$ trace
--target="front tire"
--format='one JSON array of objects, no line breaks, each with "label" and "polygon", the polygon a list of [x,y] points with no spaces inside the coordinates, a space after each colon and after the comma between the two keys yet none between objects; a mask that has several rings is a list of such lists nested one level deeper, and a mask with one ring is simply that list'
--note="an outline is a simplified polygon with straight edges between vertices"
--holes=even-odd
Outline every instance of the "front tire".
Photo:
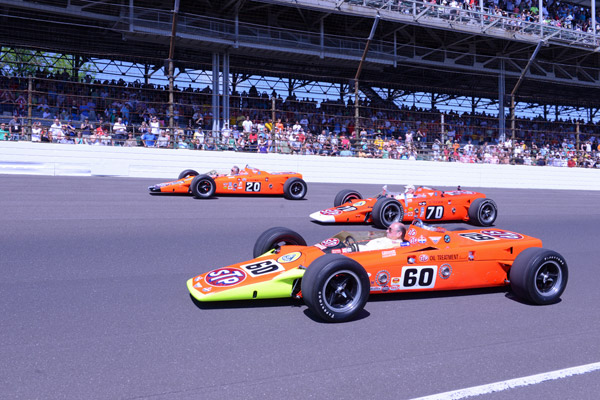
[{"label": "front tire", "polygon": [[364,307],[369,297],[370,285],[368,274],[362,266],[354,260],[338,254],[327,254],[318,258],[308,266],[301,282],[301,288],[304,301],[310,310],[327,322],[344,322],[354,318]]},{"label": "front tire", "polygon": [[262,233],[256,240],[253,250],[253,257],[256,258],[271,250],[276,249],[283,245],[295,245],[306,246],[307,244],[303,237],[295,231],[282,227],[273,227]]},{"label": "front tire", "polygon": [[334,207],[337,207],[349,201],[358,200],[362,199],[363,198],[361,194],[357,191],[349,189],[344,189],[337,193],[337,194],[334,199]]},{"label": "front tire", "polygon": [[566,261],[559,253],[541,248],[529,248],[522,251],[515,260],[509,272],[510,282],[513,292],[518,298],[535,304],[542,305],[551,304],[557,302],[566,287],[568,279],[568,269]]},{"label": "front tire", "polygon": [[181,172],[178,177],[178,180],[184,179],[184,178],[192,176],[197,176],[200,174],[196,171],[191,169],[188,169]]},{"label": "front tire", "polygon": [[469,222],[475,225],[482,226],[491,226],[495,221],[497,217],[497,207],[494,201],[490,199],[484,198],[478,198],[473,201],[470,206],[468,212],[469,218]]},{"label": "front tire", "polygon": [[400,202],[393,198],[384,197],[377,200],[372,211],[372,220],[375,227],[382,229],[386,229],[394,222],[402,222],[404,214],[403,208]]},{"label": "front tire", "polygon": [[216,189],[216,185],[212,177],[205,175],[199,175],[194,178],[190,186],[191,193],[197,198],[202,199],[206,199],[212,197],[214,194]]},{"label": "front tire", "polygon": [[285,183],[283,189],[285,198],[291,200],[301,200],[306,195],[307,191],[307,185],[303,179],[297,178],[289,178]]}]

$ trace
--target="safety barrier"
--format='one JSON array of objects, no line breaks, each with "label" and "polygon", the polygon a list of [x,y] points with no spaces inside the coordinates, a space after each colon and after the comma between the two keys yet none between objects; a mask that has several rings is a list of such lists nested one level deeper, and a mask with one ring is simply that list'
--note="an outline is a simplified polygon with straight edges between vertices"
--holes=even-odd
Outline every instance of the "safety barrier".
[{"label": "safety barrier", "polygon": [[367,183],[397,185],[410,183],[418,185],[444,186],[555,189],[600,190],[600,171],[596,169],[568,168],[513,165],[471,164],[423,161],[351,158],[298,155],[268,154],[186,150],[137,148],[18,142],[0,142],[0,174],[24,174],[66,176],[103,176],[175,179],[182,170],[191,168],[203,173],[210,170],[227,171],[234,165],[242,167],[247,164],[268,171],[293,171],[302,173],[307,182],[351,183]]}]

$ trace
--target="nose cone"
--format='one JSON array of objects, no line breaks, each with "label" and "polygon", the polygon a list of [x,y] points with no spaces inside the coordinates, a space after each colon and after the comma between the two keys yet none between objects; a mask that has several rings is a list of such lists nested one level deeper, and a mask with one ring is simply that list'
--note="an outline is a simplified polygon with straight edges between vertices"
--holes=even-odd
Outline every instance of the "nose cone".
[{"label": "nose cone", "polygon": [[309,217],[313,220],[316,221],[323,223],[334,223],[336,218],[332,215],[325,215],[320,212],[322,211],[320,211],[312,213]]}]

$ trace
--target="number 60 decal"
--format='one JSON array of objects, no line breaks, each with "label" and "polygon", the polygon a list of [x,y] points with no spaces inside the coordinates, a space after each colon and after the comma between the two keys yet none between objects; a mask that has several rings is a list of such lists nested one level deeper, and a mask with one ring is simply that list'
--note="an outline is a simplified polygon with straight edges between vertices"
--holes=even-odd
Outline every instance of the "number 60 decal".
[{"label": "number 60 decal", "polygon": [[402,275],[400,281],[400,287],[403,289],[418,289],[433,288],[435,284],[437,273],[437,266],[404,266],[402,269]]}]

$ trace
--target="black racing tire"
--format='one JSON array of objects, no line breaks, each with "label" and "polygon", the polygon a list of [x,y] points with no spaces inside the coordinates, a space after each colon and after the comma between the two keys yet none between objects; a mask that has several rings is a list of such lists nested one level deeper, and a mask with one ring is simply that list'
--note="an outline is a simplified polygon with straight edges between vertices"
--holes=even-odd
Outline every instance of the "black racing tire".
[{"label": "black racing tire", "polygon": [[305,303],[311,311],[325,321],[330,322],[344,322],[355,318],[364,307],[368,299],[370,290],[370,284],[368,275],[364,268],[355,260],[339,254],[327,254],[318,258],[309,265],[301,281],[302,295]]},{"label": "black racing tire", "polygon": [[558,253],[554,251],[541,248],[529,248],[524,250],[518,255],[509,271],[510,284],[513,292],[520,299],[534,304],[541,305],[551,304],[557,302],[565,289],[568,279],[568,267],[565,259]]},{"label": "black racing tire", "polygon": [[196,175],[190,185],[190,190],[194,197],[201,199],[206,199],[212,197],[214,194],[216,189],[216,185],[213,178],[207,175]]},{"label": "black racing tire", "polygon": [[253,250],[253,257],[256,258],[271,250],[276,249],[283,245],[295,245],[306,246],[307,244],[305,240],[301,235],[294,231],[284,227],[274,227],[267,230],[260,235],[259,236],[256,241]]},{"label": "black racing tire", "polygon": [[361,194],[358,191],[350,189],[344,189],[337,193],[337,194],[334,199],[334,207],[337,207],[349,201],[354,200],[359,200],[363,198]]},{"label": "black racing tire", "polygon": [[307,192],[307,186],[306,182],[302,179],[294,177],[287,180],[284,185],[283,190],[285,198],[291,200],[299,200],[303,199]]},{"label": "black racing tire", "polygon": [[200,174],[196,171],[191,169],[188,169],[181,172],[178,177],[178,180],[184,179],[184,178],[192,176],[197,176]]},{"label": "black racing tire", "polygon": [[496,204],[493,200],[486,198],[478,198],[473,201],[468,209],[469,221],[471,224],[481,226],[492,226],[495,221],[497,217],[498,212]]},{"label": "black racing tire", "polygon": [[377,200],[374,206],[371,214],[373,223],[374,226],[381,229],[386,229],[394,222],[402,222],[404,216],[404,212],[402,204],[394,198],[382,197]]}]

